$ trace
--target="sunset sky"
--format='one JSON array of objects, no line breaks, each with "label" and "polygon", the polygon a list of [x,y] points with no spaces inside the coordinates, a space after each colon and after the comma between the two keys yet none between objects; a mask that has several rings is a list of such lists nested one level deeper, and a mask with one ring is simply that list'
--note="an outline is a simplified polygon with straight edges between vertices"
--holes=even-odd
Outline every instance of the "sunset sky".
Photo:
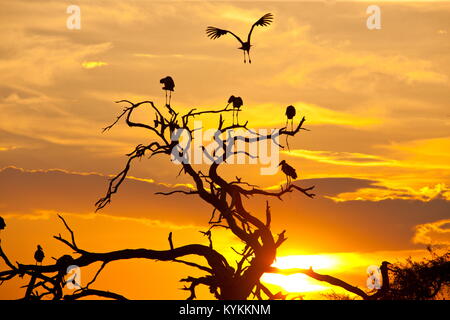
[{"label": "sunset sky", "polygon": [[[8,227],[0,232],[1,244],[13,262],[32,263],[36,244],[43,246],[48,264],[68,250],[51,237],[66,231],[55,214],[62,213],[74,230],[80,247],[93,251],[109,251],[126,248],[168,249],[167,235],[172,230],[176,246],[192,243],[209,243],[198,231],[207,229],[212,208],[192,196],[174,195],[169,198],[153,194],[192,183],[166,155],[136,162],[128,178],[109,206],[96,214],[94,204],[106,191],[108,178],[122,170],[128,153],[139,143],[149,143],[153,137],[147,132],[121,123],[105,134],[101,129],[112,122],[124,106],[113,102],[124,98],[133,101],[150,100],[163,107],[165,97],[158,80],[170,74],[176,83],[171,106],[179,111],[223,108],[231,94],[242,96],[245,104],[239,118],[248,121],[251,128],[281,128],[285,125],[284,107],[293,104],[309,130],[289,139],[290,148],[279,155],[299,172],[298,186],[315,186],[316,200],[293,192],[282,200],[270,199],[274,234],[286,229],[288,239],[279,251],[279,267],[309,267],[341,278],[365,289],[366,267],[426,255],[426,244],[450,244],[450,1],[419,2],[260,1],[61,1],[19,0],[2,3],[0,55],[0,216],[4,217]],[[139,299],[182,299],[188,297],[177,280],[199,272],[171,262],[125,261],[108,265],[94,286]],[[208,25],[229,29],[245,37],[250,25],[267,12],[275,14],[272,26],[254,29],[251,65],[244,63],[237,41],[228,35],[212,41],[204,33]],[[266,282],[295,296],[300,291],[313,298],[320,298],[319,292],[330,292],[328,285],[296,276],[264,275]],[[227,177],[238,176],[263,188],[277,189],[285,180],[284,174],[260,175],[260,165],[225,165],[220,172]],[[225,231],[213,231],[214,246],[232,257],[230,246],[239,246],[238,241]],[[377,3],[381,9],[381,30],[366,29],[366,7]],[[73,4],[81,6],[81,30],[66,29],[67,6]],[[16,281],[0,286],[0,299],[20,297],[22,282]],[[264,218],[265,198],[256,197],[247,201],[250,210]],[[89,281],[95,268],[83,270],[82,281]],[[217,124],[218,118],[200,118],[210,127]],[[199,298],[212,298],[206,288],[199,291]],[[151,121],[155,115],[142,113],[141,121]]]}]

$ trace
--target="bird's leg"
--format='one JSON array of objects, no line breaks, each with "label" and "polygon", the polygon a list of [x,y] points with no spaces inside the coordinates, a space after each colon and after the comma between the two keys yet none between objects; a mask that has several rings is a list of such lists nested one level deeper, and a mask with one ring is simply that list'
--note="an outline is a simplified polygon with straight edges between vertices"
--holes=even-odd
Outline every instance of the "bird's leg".
[{"label": "bird's leg", "polygon": [[247,54],[250,65],[251,64],[251,60],[250,55],[248,50],[247,53]]},{"label": "bird's leg", "polygon": [[171,102],[171,91],[169,91],[169,101],[168,105],[170,106]]},{"label": "bird's leg", "polygon": [[165,102],[167,106],[167,90],[165,90]]},{"label": "bird's leg", "polygon": [[233,108],[232,115],[232,123],[234,126],[234,114],[235,112]]},{"label": "bird's leg", "polygon": [[239,110],[237,110],[236,113],[236,119],[237,117],[236,125],[239,125],[238,114],[239,116]]},{"label": "bird's leg", "polygon": [[293,133],[293,119],[291,119],[291,130]]},{"label": "bird's leg", "polygon": [[244,50],[244,63],[246,63],[246,59],[245,52]]},{"label": "bird's leg", "polygon": [[285,126],[287,130],[288,124],[288,117],[286,120],[286,125]]}]

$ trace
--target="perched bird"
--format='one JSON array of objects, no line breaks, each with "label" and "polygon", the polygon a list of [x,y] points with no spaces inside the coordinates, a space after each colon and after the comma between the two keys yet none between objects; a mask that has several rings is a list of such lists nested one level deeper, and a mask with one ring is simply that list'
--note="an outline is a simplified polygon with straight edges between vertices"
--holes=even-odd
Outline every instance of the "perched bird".
[{"label": "perched bird", "polygon": [[294,118],[296,114],[296,110],[294,106],[290,105],[286,108],[286,110],[285,114],[287,118],[286,123],[286,128],[288,125],[288,121],[291,120],[291,131],[293,131],[293,118]]},{"label": "perched bird", "polygon": [[268,13],[263,16],[257,21],[253,24],[248,34],[247,41],[245,42],[239,37],[231,31],[217,28],[216,27],[208,26],[206,30],[206,33],[208,37],[214,40],[228,33],[232,35],[239,41],[242,46],[237,49],[244,50],[244,63],[246,63],[246,58],[245,54],[247,53],[249,63],[251,63],[251,59],[249,53],[251,46],[251,37],[253,30],[255,26],[266,26],[270,25],[273,20],[273,15],[270,13]]},{"label": "perched bird", "polygon": [[236,113],[236,120],[237,118],[236,124],[238,124],[238,112],[239,112],[242,105],[243,105],[243,101],[241,97],[236,97],[232,95],[228,100],[227,108],[232,102],[233,110],[232,112],[233,116],[233,125],[235,125],[235,120],[234,122],[235,115]]},{"label": "perched bird", "polygon": [[297,178],[297,174],[295,169],[289,165],[287,164],[285,160],[282,160],[279,164],[281,167],[282,172],[286,175],[287,182],[286,187],[288,187],[289,186],[291,182],[291,178],[295,180]]},{"label": "perched bird", "polygon": [[[174,90],[175,85],[174,82],[173,78],[169,76],[166,77],[161,79],[160,82],[160,83],[164,85],[162,89],[165,90],[166,96],[166,105],[169,105],[170,107],[171,94]],[[168,95],[169,93],[169,97],[168,99]]]},{"label": "perched bird", "polygon": [[6,226],[6,224],[3,218],[0,216],[0,230],[3,230]]},{"label": "perched bird", "polygon": [[34,257],[36,261],[36,265],[37,263],[41,263],[41,265],[44,258],[45,257],[44,252],[41,246],[39,245],[37,245],[37,250],[35,252]]}]

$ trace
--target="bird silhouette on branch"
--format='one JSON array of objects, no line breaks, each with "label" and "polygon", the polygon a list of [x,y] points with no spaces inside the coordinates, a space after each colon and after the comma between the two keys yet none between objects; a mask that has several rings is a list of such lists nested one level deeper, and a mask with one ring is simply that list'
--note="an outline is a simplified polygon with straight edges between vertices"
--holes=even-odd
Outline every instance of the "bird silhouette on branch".
[{"label": "bird silhouette on branch", "polygon": [[[197,286],[206,286],[214,297],[221,300],[250,299],[283,299],[287,297],[280,292],[274,293],[260,281],[263,273],[302,273],[310,277],[345,289],[365,299],[380,299],[388,289],[389,281],[383,282],[383,287],[374,294],[370,295],[362,290],[332,276],[319,274],[310,269],[280,270],[273,267],[278,248],[287,240],[285,230],[274,234],[271,228],[272,214],[268,199],[263,213],[264,219],[246,209],[246,199],[257,195],[282,200],[285,194],[295,192],[314,199],[313,186],[305,188],[296,183],[297,171],[283,160],[279,165],[287,178],[286,185],[277,190],[260,188],[240,178],[227,179],[219,173],[219,168],[240,151],[234,148],[238,140],[247,145],[261,141],[276,141],[282,136],[295,136],[304,130],[305,117],[301,118],[297,125],[290,128],[284,127],[272,130],[267,134],[262,135],[247,129],[248,121],[242,124],[237,123],[228,124],[226,119],[229,112],[235,113],[242,105],[242,98],[232,96],[229,100],[233,108],[198,110],[194,108],[183,114],[177,111],[168,99],[162,109],[151,100],[135,102],[127,100],[116,101],[125,107],[113,123],[104,128],[103,132],[110,130],[122,120],[131,128],[139,128],[148,132],[153,138],[149,143],[139,144],[129,152],[123,169],[109,181],[106,194],[95,203],[96,212],[106,207],[119,191],[136,159],[164,156],[168,159],[178,158],[182,173],[191,178],[193,187],[187,191],[175,189],[169,192],[157,192],[161,196],[168,196],[177,193],[198,197],[211,206],[212,212],[204,214],[209,227],[201,231],[207,240],[207,244],[191,244],[177,247],[173,232],[169,234],[167,248],[158,249],[122,249],[101,253],[81,248],[76,243],[75,234],[63,217],[59,216],[70,236],[69,240],[59,234],[53,238],[64,244],[71,252],[60,257],[52,263],[43,263],[45,255],[40,245],[35,254],[36,264],[12,263],[0,245],[0,256],[7,268],[0,271],[0,283],[19,277],[28,279],[23,299],[58,299],[73,300],[96,297],[112,299],[126,299],[124,295],[103,290],[91,288],[100,274],[108,264],[125,259],[145,259],[176,262],[201,271],[201,276],[188,276],[180,280],[188,294],[188,299],[195,299]],[[180,147],[180,137],[177,133],[181,130],[193,135],[194,129],[191,120],[201,116],[218,116],[216,141],[218,146],[212,153],[203,147],[203,152],[214,160],[208,166],[206,170],[200,171],[186,156],[187,147]],[[234,235],[243,244],[241,249],[233,248],[238,257],[237,261],[228,261],[222,253],[215,249],[213,233],[216,228],[223,228]],[[76,289],[68,294],[64,293],[63,288],[73,282],[66,274],[75,267],[82,268],[97,263],[102,264],[94,276],[85,286],[78,285]],[[148,109],[156,117],[148,123],[134,121],[133,114],[138,109]],[[173,79],[168,84],[164,82],[164,91],[173,89]],[[249,135],[227,134],[238,129]],[[203,258],[203,263],[191,261],[193,256]],[[0,218],[0,230],[6,227],[4,220]],[[246,157],[255,156],[245,150],[241,152]],[[382,272],[389,272],[386,267]]]}]

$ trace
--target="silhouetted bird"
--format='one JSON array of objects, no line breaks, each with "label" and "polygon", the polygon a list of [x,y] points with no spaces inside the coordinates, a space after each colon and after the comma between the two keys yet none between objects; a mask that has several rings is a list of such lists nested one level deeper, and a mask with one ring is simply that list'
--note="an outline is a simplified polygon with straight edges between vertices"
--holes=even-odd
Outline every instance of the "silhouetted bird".
[{"label": "silhouetted bird", "polygon": [[243,101],[241,97],[236,97],[232,95],[228,100],[227,108],[229,104],[232,103],[233,109],[232,113],[233,115],[233,125],[235,125],[235,120],[234,122],[235,115],[236,113],[236,119],[237,119],[236,123],[238,126],[238,112],[239,112],[242,105],[243,105]]},{"label": "silhouetted bird", "polygon": [[291,178],[295,180],[297,178],[297,174],[295,169],[289,165],[287,164],[285,160],[282,160],[279,164],[281,167],[282,172],[286,175],[287,183],[287,188],[291,182]]},{"label": "silhouetted bird", "polygon": [[41,265],[44,258],[45,257],[44,252],[41,246],[39,245],[37,245],[37,250],[35,252],[34,257],[36,261],[36,265],[37,263],[41,263]]},{"label": "silhouetted bird", "polygon": [[251,37],[253,30],[255,26],[266,26],[270,25],[273,20],[273,15],[270,13],[268,13],[263,16],[257,21],[253,24],[248,34],[247,41],[245,42],[240,39],[237,35],[230,31],[210,26],[207,27],[206,32],[208,37],[214,40],[228,33],[232,35],[241,43],[241,47],[237,48],[244,51],[244,63],[246,63],[246,59],[245,54],[247,52],[249,63],[251,63],[251,59],[249,53],[251,46]]},{"label": "silhouetted bird", "polygon": [[293,118],[294,118],[296,114],[296,110],[294,106],[290,105],[286,108],[286,110],[285,114],[287,118],[286,123],[286,128],[290,119],[291,121],[291,131],[293,131]]},{"label": "silhouetted bird", "polygon": [[[171,94],[174,90],[175,85],[174,82],[173,78],[169,76],[166,77],[161,79],[160,82],[160,83],[164,84],[163,88],[161,89],[165,90],[166,96],[166,105],[169,105],[170,107]],[[169,94],[169,100],[168,97],[168,92]]]},{"label": "silhouetted bird", "polygon": [[3,230],[6,226],[6,224],[3,218],[0,216],[0,230]]}]

